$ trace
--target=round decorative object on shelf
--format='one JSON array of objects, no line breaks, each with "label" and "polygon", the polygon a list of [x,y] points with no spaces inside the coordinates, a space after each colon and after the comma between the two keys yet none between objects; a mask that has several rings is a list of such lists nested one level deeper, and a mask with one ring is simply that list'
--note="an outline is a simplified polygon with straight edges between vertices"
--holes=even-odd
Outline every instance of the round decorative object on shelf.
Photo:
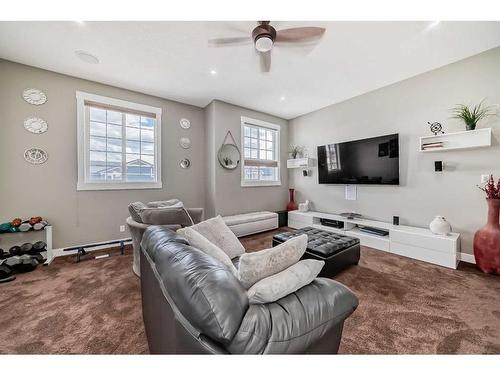
[{"label": "round decorative object on shelf", "polygon": [[182,159],[180,163],[180,167],[184,169],[185,169],[189,168],[191,163],[189,159],[185,158],[186,159]]},{"label": "round decorative object on shelf", "polygon": [[189,129],[191,126],[191,124],[189,120],[185,118],[181,118],[180,120],[180,124],[181,128],[185,129]]},{"label": "round decorative object on shelf", "polygon": [[24,128],[28,131],[35,134],[40,134],[46,132],[48,129],[48,125],[46,121],[40,118],[36,117],[31,117],[24,120]]},{"label": "round decorative object on shelf", "polygon": [[44,150],[37,148],[29,148],[31,149],[27,149],[24,153],[24,159],[28,162],[35,165],[40,164],[42,164],[46,162],[48,158],[48,154]]},{"label": "round decorative object on shelf", "polygon": [[189,149],[191,146],[191,140],[189,138],[183,137],[184,138],[180,138],[179,143],[181,147],[185,149]]},{"label": "round decorative object on shelf", "polygon": [[452,231],[451,226],[446,220],[443,216],[436,216],[432,222],[430,223],[429,227],[432,233],[439,235],[447,235]]},{"label": "round decorative object on shelf", "polygon": [[430,124],[430,129],[433,134],[436,135],[440,133],[444,133],[442,130],[442,124],[438,122],[434,122],[432,123],[428,122],[429,126]]},{"label": "round decorative object on shelf", "polygon": [[32,88],[28,88],[23,91],[22,96],[25,101],[31,104],[36,105],[40,105],[44,104],[47,100],[47,98],[46,94],[42,91],[38,89]]}]

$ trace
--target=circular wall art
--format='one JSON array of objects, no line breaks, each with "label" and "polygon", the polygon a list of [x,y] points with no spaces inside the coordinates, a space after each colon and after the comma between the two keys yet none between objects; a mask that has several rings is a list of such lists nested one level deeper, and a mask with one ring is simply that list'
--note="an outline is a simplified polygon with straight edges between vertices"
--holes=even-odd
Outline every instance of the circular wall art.
[{"label": "circular wall art", "polygon": [[180,167],[184,169],[190,168],[189,167],[191,163],[190,160],[186,158],[187,159],[182,159],[180,162]]},{"label": "circular wall art", "polygon": [[28,131],[35,134],[40,134],[46,132],[48,128],[48,125],[46,121],[40,118],[36,117],[31,117],[24,120],[24,128]]},{"label": "circular wall art", "polygon": [[182,148],[187,149],[191,147],[191,142],[189,138],[183,137],[184,138],[180,138],[179,143]]},{"label": "circular wall art", "polygon": [[23,91],[22,95],[24,100],[29,103],[35,105],[40,105],[44,104],[47,100],[47,98],[46,94],[42,91],[38,89],[32,88],[28,88]]},{"label": "circular wall art", "polygon": [[46,162],[48,158],[48,154],[43,150],[38,148],[29,148],[31,149],[27,149],[24,153],[24,159],[28,162],[35,165],[40,164],[42,164]]},{"label": "circular wall art", "polygon": [[181,118],[180,120],[180,124],[181,128],[185,129],[189,129],[191,125],[190,121],[189,120],[185,118]]}]

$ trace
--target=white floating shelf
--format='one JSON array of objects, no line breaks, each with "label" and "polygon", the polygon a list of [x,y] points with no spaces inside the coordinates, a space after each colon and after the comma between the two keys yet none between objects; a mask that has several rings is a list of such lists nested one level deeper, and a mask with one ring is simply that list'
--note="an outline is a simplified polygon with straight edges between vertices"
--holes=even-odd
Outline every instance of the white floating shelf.
[{"label": "white floating shelf", "polygon": [[[420,137],[419,150],[421,152],[437,152],[444,151],[465,149],[485,147],[491,147],[491,128],[483,128],[474,130],[443,134]],[[438,148],[422,149],[423,144],[434,143],[437,142],[442,142],[443,146]]]},{"label": "white floating shelf", "polygon": [[288,169],[297,168],[307,168],[312,167],[313,163],[312,162],[313,159],[309,158],[305,157],[307,158],[303,158],[289,159],[287,161],[287,167]]}]

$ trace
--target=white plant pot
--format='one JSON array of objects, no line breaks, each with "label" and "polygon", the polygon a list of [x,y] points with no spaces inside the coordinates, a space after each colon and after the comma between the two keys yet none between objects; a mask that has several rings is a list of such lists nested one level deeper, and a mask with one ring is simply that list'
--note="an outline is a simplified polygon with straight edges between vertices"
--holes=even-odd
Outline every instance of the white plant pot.
[{"label": "white plant pot", "polygon": [[432,233],[439,235],[447,235],[452,232],[451,231],[451,226],[446,220],[443,216],[436,216],[432,222],[430,223],[429,227]]}]

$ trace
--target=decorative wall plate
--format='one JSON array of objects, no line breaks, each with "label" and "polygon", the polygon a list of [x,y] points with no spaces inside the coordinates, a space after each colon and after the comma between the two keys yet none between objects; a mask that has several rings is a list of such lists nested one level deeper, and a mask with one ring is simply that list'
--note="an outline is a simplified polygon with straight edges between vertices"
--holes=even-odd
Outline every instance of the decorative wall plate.
[{"label": "decorative wall plate", "polygon": [[48,154],[44,150],[37,148],[29,148],[31,149],[27,149],[24,153],[24,159],[28,162],[35,165],[40,164],[42,164],[46,162],[48,158]]},{"label": "decorative wall plate", "polygon": [[187,159],[182,159],[180,162],[180,167],[184,169],[190,168],[189,167],[191,163],[190,160],[186,158]]},{"label": "decorative wall plate", "polygon": [[40,105],[44,104],[47,100],[47,98],[46,94],[42,91],[38,89],[32,88],[28,88],[23,91],[22,95],[24,100],[29,103],[35,105]]},{"label": "decorative wall plate", "polygon": [[180,138],[179,143],[182,148],[187,149],[191,147],[191,142],[189,138],[183,137],[184,138]]},{"label": "decorative wall plate", "polygon": [[189,129],[191,126],[191,124],[189,120],[185,118],[181,118],[180,120],[180,124],[181,128],[185,129]]},{"label": "decorative wall plate", "polygon": [[48,128],[48,125],[46,121],[40,118],[36,117],[29,117],[31,118],[26,118],[24,122],[24,128],[28,131],[35,134],[40,134],[46,132]]}]

